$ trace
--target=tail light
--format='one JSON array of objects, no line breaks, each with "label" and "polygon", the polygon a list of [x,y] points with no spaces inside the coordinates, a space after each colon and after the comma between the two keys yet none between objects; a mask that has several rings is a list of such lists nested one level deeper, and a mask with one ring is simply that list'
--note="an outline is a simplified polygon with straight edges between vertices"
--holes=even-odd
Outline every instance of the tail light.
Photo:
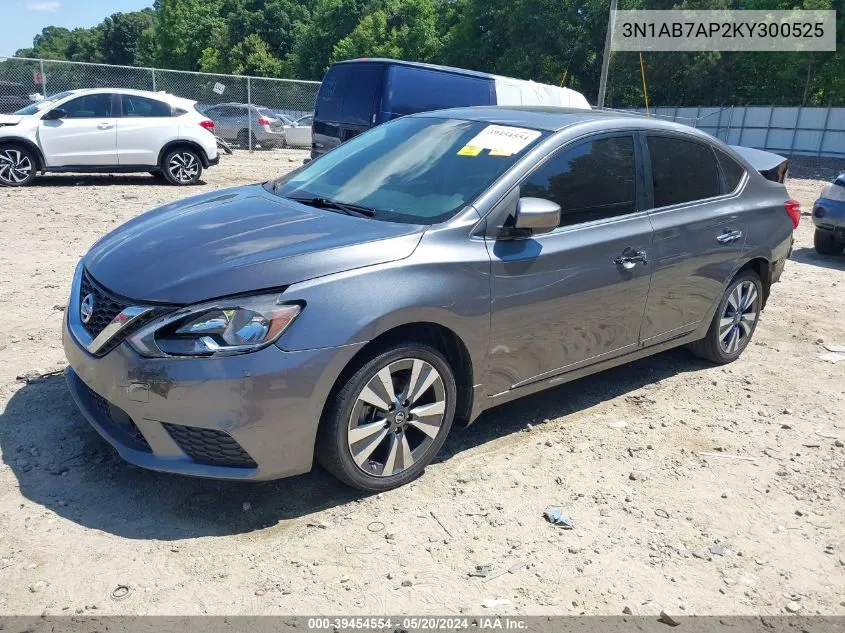
[{"label": "tail light", "polygon": [[797,229],[799,225],[801,214],[801,210],[799,202],[793,199],[789,199],[784,203],[785,209],[791,220],[793,225],[793,229]]},{"label": "tail light", "polygon": [[271,122],[268,118],[264,117],[259,117],[257,121],[259,125],[266,126],[270,126]]},{"label": "tail light", "polygon": [[213,131],[215,127],[215,125],[213,121],[209,120],[203,120],[198,124],[202,127],[208,130]]}]

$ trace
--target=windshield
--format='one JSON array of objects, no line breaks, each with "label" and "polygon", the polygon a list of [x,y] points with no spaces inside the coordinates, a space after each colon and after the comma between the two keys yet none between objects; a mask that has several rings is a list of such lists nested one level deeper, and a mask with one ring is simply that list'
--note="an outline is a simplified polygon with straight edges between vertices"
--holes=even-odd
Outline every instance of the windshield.
[{"label": "windshield", "polygon": [[283,197],[301,200],[325,200],[368,208],[376,219],[417,224],[436,224],[448,219],[476,198],[517,161],[520,155],[544,136],[543,132],[524,128],[494,125],[484,122],[428,117],[414,117],[396,120],[373,129],[342,145],[300,169],[268,185],[268,189]]},{"label": "windshield", "polygon": [[17,111],[13,114],[20,115],[33,115],[38,113],[51,106],[61,100],[69,96],[74,93],[67,91],[69,92],[64,92],[58,93],[46,99],[40,100]]}]

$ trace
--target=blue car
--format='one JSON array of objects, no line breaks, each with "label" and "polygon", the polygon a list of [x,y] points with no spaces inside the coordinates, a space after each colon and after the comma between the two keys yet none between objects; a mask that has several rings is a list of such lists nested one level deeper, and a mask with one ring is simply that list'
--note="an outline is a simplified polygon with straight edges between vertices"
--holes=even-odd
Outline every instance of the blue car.
[{"label": "blue car", "polygon": [[839,255],[845,247],[845,173],[841,173],[831,184],[824,187],[818,200],[814,203],[813,214],[813,221],[815,226],[814,245],[816,252],[825,255]]}]

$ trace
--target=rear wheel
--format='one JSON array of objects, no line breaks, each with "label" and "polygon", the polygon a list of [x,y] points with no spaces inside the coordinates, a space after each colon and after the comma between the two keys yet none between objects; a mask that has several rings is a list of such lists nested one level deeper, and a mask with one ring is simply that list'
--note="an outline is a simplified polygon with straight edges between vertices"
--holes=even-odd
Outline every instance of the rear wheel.
[{"label": "rear wheel", "polygon": [[255,133],[251,134],[249,130],[243,129],[238,132],[236,139],[237,143],[241,149],[249,149],[250,145],[250,135],[252,139],[251,147],[255,148],[257,144],[256,138],[254,134]]},{"label": "rear wheel", "polygon": [[161,172],[165,179],[172,184],[181,186],[197,184],[201,176],[203,168],[201,160],[199,156],[195,150],[187,148],[177,148],[166,153],[163,158],[160,166]]},{"label": "rear wheel", "polygon": [[816,229],[814,235],[814,248],[819,254],[826,255],[837,255],[843,251],[843,244],[837,240],[835,236],[832,232]]},{"label": "rear wheel", "polygon": [[705,337],[689,345],[689,349],[697,356],[721,364],[725,364],[736,360],[748,345],[757,325],[762,304],[762,284],[759,276],[755,271],[747,270],[737,275],[730,283],[718,307]]},{"label": "rear wheel", "polygon": [[0,185],[12,187],[18,187],[30,184],[35,178],[38,166],[37,156],[30,148],[19,145],[0,146]]},{"label": "rear wheel", "polygon": [[346,380],[329,402],[318,434],[317,457],[326,469],[346,484],[365,491],[384,491],[403,485],[420,475],[438,452],[450,430],[455,412],[456,387],[453,373],[446,360],[438,350],[427,345],[409,342],[392,346],[378,353]]}]

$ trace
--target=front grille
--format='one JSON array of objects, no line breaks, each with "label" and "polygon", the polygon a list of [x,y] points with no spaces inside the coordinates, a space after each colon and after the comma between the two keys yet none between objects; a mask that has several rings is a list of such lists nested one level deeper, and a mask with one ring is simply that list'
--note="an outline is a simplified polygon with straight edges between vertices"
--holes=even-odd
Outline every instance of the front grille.
[{"label": "front grille", "polygon": [[[90,294],[93,300],[93,311],[88,323],[83,323],[83,327],[94,339],[106,328],[119,313],[131,305],[127,300],[112,293],[96,282],[87,272],[83,271],[80,287],[78,311],[80,310],[84,300]],[[117,347],[130,335],[162,314],[165,310],[161,307],[148,312],[137,318],[130,324],[118,332],[97,352],[97,356],[103,356]]]},{"label": "front grille", "polygon": [[127,413],[118,407],[112,404],[80,380],[86,394],[100,423],[107,427],[110,433],[123,443],[136,450],[150,453],[152,450],[143,435]]},{"label": "front grille", "polygon": [[89,294],[93,297],[93,311],[91,317],[87,323],[83,323],[83,326],[94,339],[123,309],[130,305],[109,292],[94,282],[87,272],[83,272],[79,296],[79,305],[76,309],[81,309],[82,303]]},{"label": "front grille", "polygon": [[222,431],[164,423],[163,425],[177,444],[196,462],[208,465],[244,468],[254,468],[258,466],[248,454],[230,435]]}]

